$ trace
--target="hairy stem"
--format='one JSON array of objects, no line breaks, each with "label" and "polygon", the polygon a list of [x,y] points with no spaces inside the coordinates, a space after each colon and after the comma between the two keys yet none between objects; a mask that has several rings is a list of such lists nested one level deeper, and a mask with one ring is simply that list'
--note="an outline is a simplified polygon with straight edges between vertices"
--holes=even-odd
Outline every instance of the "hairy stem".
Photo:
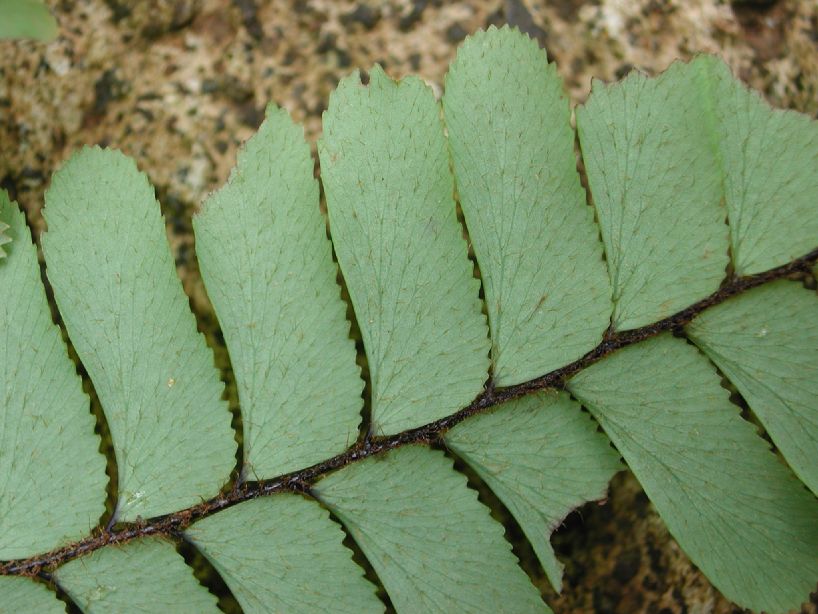
[{"label": "hairy stem", "polygon": [[247,500],[282,492],[308,492],[312,485],[328,473],[345,466],[405,445],[435,442],[449,429],[471,416],[481,413],[508,401],[549,388],[560,388],[576,373],[616,351],[663,332],[678,331],[704,311],[752,288],[799,273],[807,273],[818,260],[818,247],[806,255],[780,267],[759,274],[727,280],[718,291],[675,314],[650,325],[627,331],[606,333],[601,343],[575,362],[523,383],[503,388],[496,388],[491,384],[466,407],[453,414],[420,427],[389,436],[372,437],[352,446],[342,453],[306,468],[263,481],[239,483],[229,492],[177,512],[136,523],[126,523],[113,527],[98,528],[82,540],[34,557],[0,562],[0,575],[36,576],[67,562],[109,545],[122,544],[137,538],[149,536],[175,536],[196,521]]}]

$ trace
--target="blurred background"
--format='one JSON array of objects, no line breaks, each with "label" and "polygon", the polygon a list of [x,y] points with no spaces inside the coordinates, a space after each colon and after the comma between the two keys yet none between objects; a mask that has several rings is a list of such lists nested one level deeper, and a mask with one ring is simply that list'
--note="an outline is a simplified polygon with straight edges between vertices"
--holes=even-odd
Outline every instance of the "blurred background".
[{"label": "blurred background", "polygon": [[[180,274],[204,330],[213,326],[195,262],[190,220],[202,199],[226,180],[240,144],[258,128],[268,101],[284,107],[302,124],[313,147],[321,129],[320,117],[339,78],[353,70],[379,63],[394,77],[417,72],[439,93],[445,71],[463,37],[480,28],[509,22],[539,41],[558,68],[575,105],[586,99],[592,76],[610,82],[636,68],[655,75],[677,58],[688,59],[698,52],[718,52],[742,80],[762,92],[773,105],[818,115],[818,0],[589,0],[500,0],[453,2],[426,0],[361,1],[213,0],[54,0],[48,3],[60,27],[55,42],[0,41],[0,185],[25,209],[35,236],[42,228],[41,205],[51,174],[75,149],[87,143],[117,147],[134,158],[156,187]],[[691,564],[669,536],[630,473],[620,473],[614,481],[607,501],[587,505],[568,517],[552,540],[566,566],[563,594],[552,592],[514,526],[508,526],[512,542],[556,612],[736,612]],[[804,612],[818,613],[818,594]]]}]

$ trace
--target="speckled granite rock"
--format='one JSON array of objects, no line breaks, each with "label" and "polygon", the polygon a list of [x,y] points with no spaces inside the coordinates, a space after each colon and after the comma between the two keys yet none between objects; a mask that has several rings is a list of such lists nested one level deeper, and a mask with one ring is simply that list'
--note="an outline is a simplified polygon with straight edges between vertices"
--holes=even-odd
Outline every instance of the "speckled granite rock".
[{"label": "speckled granite rock", "polygon": [[[99,142],[125,150],[151,176],[164,209],[179,269],[203,328],[211,328],[209,308],[192,255],[191,215],[206,194],[226,181],[238,147],[261,121],[265,104],[271,100],[289,109],[314,142],[320,131],[320,116],[338,79],[353,68],[380,63],[394,76],[417,72],[439,89],[447,64],[466,33],[493,23],[511,22],[539,40],[556,62],[576,103],[589,92],[591,76],[613,81],[635,66],[654,74],[676,58],[689,58],[698,51],[719,52],[741,78],[763,92],[774,105],[818,113],[818,3],[811,1],[622,0],[504,0],[453,2],[429,0],[393,0],[386,2],[312,0],[304,2],[280,0],[55,0],[51,6],[60,26],[60,37],[54,43],[0,42],[0,185],[22,204],[35,231],[42,230],[41,202],[52,171],[78,146]],[[533,572],[556,612],[734,612],[672,541],[630,473],[616,477],[606,504],[589,504],[568,519],[553,541],[567,568],[563,594],[556,596],[535,566]],[[523,543],[517,551],[527,561],[532,556]],[[818,613],[818,597],[804,611]]]}]

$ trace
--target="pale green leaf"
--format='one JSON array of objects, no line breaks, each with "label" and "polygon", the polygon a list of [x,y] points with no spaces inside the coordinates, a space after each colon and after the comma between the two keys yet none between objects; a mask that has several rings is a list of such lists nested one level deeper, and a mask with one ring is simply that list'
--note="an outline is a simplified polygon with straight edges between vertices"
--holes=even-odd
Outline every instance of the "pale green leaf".
[{"label": "pale green leaf", "polygon": [[174,267],[159,206],[146,176],[138,171],[133,161],[117,151],[87,148],[74,155],[54,176],[46,197],[44,215],[50,228],[42,239],[49,277],[70,337],[95,386],[107,418],[113,440],[119,478],[116,519],[126,521],[173,512],[216,494],[235,465],[235,440],[226,403],[220,399],[223,389],[209,349],[200,335]]},{"label": "pale green leaf", "polygon": [[177,553],[173,544],[161,538],[147,537],[131,541],[121,546],[105,547],[83,557],[75,559],[56,570],[53,575],[58,584],[82,610],[86,614],[109,613],[180,614],[218,612],[215,597],[197,581],[182,557]]},{"label": "pale green leaf", "polygon": [[[0,222],[0,259],[6,257],[6,252],[3,247],[3,245],[6,245],[11,242],[11,238],[5,233],[10,228],[9,225],[3,222]],[[6,196],[4,191],[2,196],[0,196],[0,200],[4,198],[8,200],[7,194]]]},{"label": "pale green leaf", "polygon": [[329,109],[324,116],[324,135],[319,148],[331,230],[339,263],[343,272],[362,333],[372,384],[372,427],[375,434],[391,434],[441,418],[468,404],[481,390],[487,377],[489,341],[474,276],[452,198],[453,184],[439,110],[430,89],[413,76],[396,84],[377,65],[371,72],[369,86],[361,85],[357,72],[343,80],[330,99]]},{"label": "pale green leaf", "polygon": [[41,0],[0,0],[0,39],[30,38],[45,42],[49,42],[56,38],[58,31],[57,23],[50,13],[48,8]]},{"label": "pale green leaf", "polygon": [[448,73],[443,102],[458,191],[483,281],[492,339],[493,378],[499,386],[523,382],[574,361],[598,344],[611,321],[611,291],[592,210],[588,205],[577,173],[569,106],[560,77],[533,40],[514,30],[493,28],[466,39]]},{"label": "pale green leaf", "polygon": [[550,535],[570,511],[587,501],[604,498],[610,478],[620,469],[619,456],[612,448],[608,439],[596,430],[597,426],[568,395],[562,392],[548,391],[509,402],[492,411],[462,422],[445,435],[445,443],[469,464],[503,502],[516,519],[531,543],[550,581],[556,590],[560,591],[563,565],[557,560],[549,541]]},{"label": "pale green leaf", "polygon": [[47,588],[44,584],[35,582],[28,578],[12,576],[0,576],[0,603],[3,611],[13,613],[35,612],[39,614],[65,614],[65,605],[57,599],[55,593]]},{"label": "pale green leaf", "polygon": [[702,313],[686,329],[690,337],[711,359],[738,389],[794,471],[814,493],[818,494],[818,327],[818,296],[797,283],[778,281],[749,291]]},{"label": "pale green leaf", "polygon": [[724,62],[714,56],[704,56],[695,61],[702,66],[698,91],[709,94],[710,112],[717,118],[715,140],[724,179],[725,198],[729,215],[732,254],[736,273],[742,275],[758,273],[784,264],[818,247],[818,218],[815,207],[818,196],[818,122],[804,114],[771,108],[758,93],[750,90],[733,76]]},{"label": "pale green leaf", "polygon": [[453,470],[452,463],[441,452],[418,446],[404,446],[381,458],[369,459],[352,464],[320,481],[313,491],[341,520],[373,566],[398,612],[550,612],[520,566],[503,536],[504,528],[490,517],[488,509],[478,502],[476,492],[467,487],[465,477]]},{"label": "pale green leaf", "polygon": [[349,328],[323,219],[319,209],[318,185],[313,176],[313,161],[301,127],[294,125],[285,111],[270,107],[265,122],[239,155],[238,164],[227,185],[208,199],[195,219],[196,245],[202,275],[223,331],[238,385],[242,413],[245,462],[244,473],[251,479],[268,478],[314,464],[347,448],[358,436],[363,385],[355,359],[355,344],[348,336]]},{"label": "pale green leaf", "polygon": [[246,614],[274,612],[288,613],[305,612],[383,612],[384,606],[375,595],[375,587],[363,578],[363,572],[352,560],[350,551],[342,545],[344,534],[340,527],[331,520],[327,511],[314,501],[298,495],[283,494],[245,502],[198,522],[186,531],[187,536],[210,561],[230,588]]},{"label": "pale green leaf", "polygon": [[569,389],[594,415],[623,456],[684,551],[726,597],[741,606],[759,611],[778,612],[797,608],[818,583],[818,502],[774,455],[751,424],[741,419],[738,408],[731,404],[715,370],[703,355],[684,341],[665,334],[623,349],[578,374],[568,384]]},{"label": "pale green leaf", "polygon": [[97,525],[104,509],[106,483],[105,458],[99,453],[100,439],[94,432],[95,422],[74,365],[68,355],[59,330],[54,324],[41,280],[36,248],[32,245],[24,216],[0,189],[0,217],[11,222],[10,233],[15,239],[7,259],[0,260],[0,559],[23,558],[60,546],[84,536]]},{"label": "pale green leaf", "polygon": [[655,80],[635,72],[618,84],[605,85],[595,80],[589,102],[577,109],[577,124],[586,170],[600,225],[613,287],[614,309],[613,327],[619,330],[636,328],[665,318],[714,292],[720,286],[728,261],[728,230],[725,221],[721,179],[698,83],[699,75],[706,67],[701,63],[684,64],[677,62]]}]

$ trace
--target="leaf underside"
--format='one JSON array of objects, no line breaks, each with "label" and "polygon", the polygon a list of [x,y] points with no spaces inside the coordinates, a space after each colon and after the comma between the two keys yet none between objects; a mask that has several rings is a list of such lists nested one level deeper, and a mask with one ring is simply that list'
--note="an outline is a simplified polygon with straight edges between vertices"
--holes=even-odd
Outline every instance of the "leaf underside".
[{"label": "leaf underside", "polygon": [[75,348],[93,381],[111,431],[119,475],[116,520],[129,521],[169,513],[216,494],[234,466],[235,440],[226,403],[221,399],[223,388],[203,336],[199,332],[176,272],[153,187],[132,161],[121,153],[86,147],[69,160],[54,176],[45,198],[44,216],[50,228],[42,239],[49,281]]},{"label": "leaf underside", "polygon": [[150,537],[131,542],[119,547],[100,549],[83,558],[77,559],[59,568],[55,573],[55,579],[86,614],[117,612],[135,612],[149,614],[160,612],[174,613],[191,612],[219,612],[215,597],[197,581],[172,542],[160,538]]},{"label": "leaf underside", "polygon": [[494,381],[499,385],[518,384],[576,360],[599,343],[611,317],[611,291],[591,207],[587,206],[574,159],[574,134],[570,124],[570,110],[561,79],[535,41],[524,37],[500,37],[485,31],[470,38],[460,50],[447,75],[443,102],[458,193],[481,272],[491,330]]},{"label": "leaf underside", "polygon": [[429,88],[414,76],[395,83],[377,66],[371,71],[369,85],[363,87],[356,72],[342,81],[332,96],[324,120],[324,133],[319,149],[330,224],[338,260],[345,278],[366,349],[372,386],[372,433],[387,435],[443,418],[469,403],[481,390],[487,376],[488,332],[478,296],[479,284],[474,277],[452,198],[453,185],[439,109]]},{"label": "leaf underside", "polygon": [[550,535],[568,513],[586,501],[604,498],[609,480],[622,466],[608,439],[596,431],[596,425],[580,411],[579,405],[563,392],[550,391],[510,402],[494,411],[459,424],[445,435],[445,445],[472,467],[509,509],[520,524],[533,547],[552,585],[560,591],[563,565],[557,560],[549,541]]},{"label": "leaf underside", "polygon": [[704,67],[698,77],[706,81],[697,88],[704,95],[709,94],[708,112],[714,113],[718,119],[713,137],[724,187],[724,196],[730,220],[731,246],[736,274],[743,275],[758,273],[786,263],[815,248],[818,234],[818,218],[815,214],[816,194],[818,190],[818,132],[814,121],[805,115],[791,111],[771,109],[758,93],[750,91],[745,85],[733,78],[728,67],[716,58],[704,56],[696,60]]},{"label": "leaf underside", "polygon": [[58,328],[53,324],[47,298],[42,284],[35,246],[31,244],[24,216],[0,189],[0,217],[11,222],[10,231],[15,238],[9,258],[0,261],[0,403],[3,409],[0,428],[0,559],[22,558],[81,538],[97,525],[105,507],[105,459],[97,452],[101,441],[94,433],[94,420],[73,363],[69,358]]},{"label": "leaf underside", "polygon": [[226,186],[207,200],[193,222],[202,277],[224,333],[238,385],[242,412],[245,471],[249,479],[268,478],[307,466],[345,450],[358,437],[363,385],[355,359],[355,351],[336,279],[337,272],[319,208],[318,184],[313,177],[313,161],[301,128],[292,122],[286,112],[270,107],[265,122],[239,155],[238,165]]},{"label": "leaf underside", "polygon": [[64,604],[54,598],[54,594],[45,584],[32,582],[29,578],[10,576],[1,576],[0,581],[0,593],[3,605],[9,612],[24,612],[29,611],[41,614],[65,614]]},{"label": "leaf underside", "polygon": [[[467,40],[451,68],[442,105],[417,77],[394,82],[376,66],[365,86],[357,73],[342,81],[330,100],[319,150],[332,242],[327,241],[309,147],[288,114],[271,106],[257,135],[247,143],[226,186],[208,198],[194,223],[203,279],[221,325],[238,386],[244,451],[237,488],[222,491],[227,509],[192,506],[217,495],[234,468],[236,444],[218,375],[180,286],[152,187],[130,159],[115,151],[84,148],[56,173],[46,197],[45,268],[68,333],[99,397],[113,440],[118,477],[114,528],[166,534],[102,548],[46,570],[81,610],[92,611],[216,611],[215,598],[198,583],[168,537],[187,540],[207,558],[246,611],[383,611],[383,604],[341,540],[354,539],[398,612],[549,611],[494,520],[444,452],[420,444],[430,440],[466,464],[509,510],[525,533],[555,589],[562,569],[548,539],[571,508],[600,497],[623,456],[683,549],[729,599],[754,610],[783,611],[799,607],[818,581],[818,504],[815,499],[818,422],[816,294],[789,280],[763,285],[702,312],[674,337],[667,332],[621,349],[573,375],[564,391],[546,390],[481,411],[448,429],[403,433],[464,409],[484,389],[524,382],[606,347],[622,331],[653,324],[716,292],[728,272],[755,273],[788,263],[818,245],[818,128],[801,115],[774,111],[710,56],[675,64],[655,80],[635,73],[616,85],[595,84],[588,102],[577,110],[578,136],[593,208],[579,184],[569,107],[556,72],[533,42],[515,30],[492,28]],[[104,503],[104,460],[80,382],[50,315],[24,218],[0,191],[0,216],[13,240],[0,264],[0,397],[5,411],[0,426],[0,559],[22,558],[76,541],[98,526]],[[361,333],[371,387],[366,440],[336,464],[321,462],[348,449],[358,439],[363,386],[336,276],[341,270]],[[44,585],[2,576],[0,603],[43,599]],[[728,398],[732,384],[781,452],[781,460]],[[484,306],[453,196],[456,188],[483,283]],[[263,497],[267,487],[300,490]],[[318,463],[308,474],[278,477]]]},{"label": "leaf underside", "polygon": [[711,149],[708,127],[691,131],[690,126],[702,126],[699,99],[690,94],[700,63],[675,64],[655,80],[634,72],[620,83],[605,85],[595,81],[589,102],[577,109],[577,125],[590,188],[594,198],[612,282],[615,307],[612,323],[616,330],[636,328],[665,318],[717,290],[728,262],[728,238],[720,179]]},{"label": "leaf underside", "polygon": [[818,397],[818,331],[813,324],[818,321],[818,296],[797,283],[780,281],[750,291],[703,313],[686,328],[687,334],[708,356],[737,388],[793,470],[814,493],[818,494],[818,413],[815,408]]},{"label": "leaf underside", "polygon": [[784,611],[797,606],[815,587],[818,570],[818,508],[814,497],[806,491],[757,434],[752,424],[741,419],[738,408],[731,404],[714,368],[700,352],[680,339],[665,334],[625,349],[575,376],[568,384],[569,391],[586,405],[622,454],[674,536],[691,559],[730,600],[764,611]]},{"label": "leaf underside", "polygon": [[[405,612],[485,612],[498,611],[521,612],[550,611],[517,563],[509,544],[502,539],[503,527],[491,519],[488,509],[478,502],[477,493],[466,486],[466,479],[452,470],[452,463],[441,452],[418,446],[405,446],[381,458],[367,460],[351,465],[319,482],[313,493],[336,514],[371,562],[397,610]],[[504,582],[494,581],[499,575]]]},{"label": "leaf underside", "polygon": [[246,502],[196,523],[186,532],[187,536],[212,563],[226,582],[246,613],[283,612],[315,612],[325,610],[330,602],[334,611],[353,612],[382,612],[384,607],[375,594],[375,587],[362,577],[362,570],[353,563],[350,551],[340,544],[344,535],[339,526],[330,520],[329,514],[314,501],[295,495],[280,495]]}]

